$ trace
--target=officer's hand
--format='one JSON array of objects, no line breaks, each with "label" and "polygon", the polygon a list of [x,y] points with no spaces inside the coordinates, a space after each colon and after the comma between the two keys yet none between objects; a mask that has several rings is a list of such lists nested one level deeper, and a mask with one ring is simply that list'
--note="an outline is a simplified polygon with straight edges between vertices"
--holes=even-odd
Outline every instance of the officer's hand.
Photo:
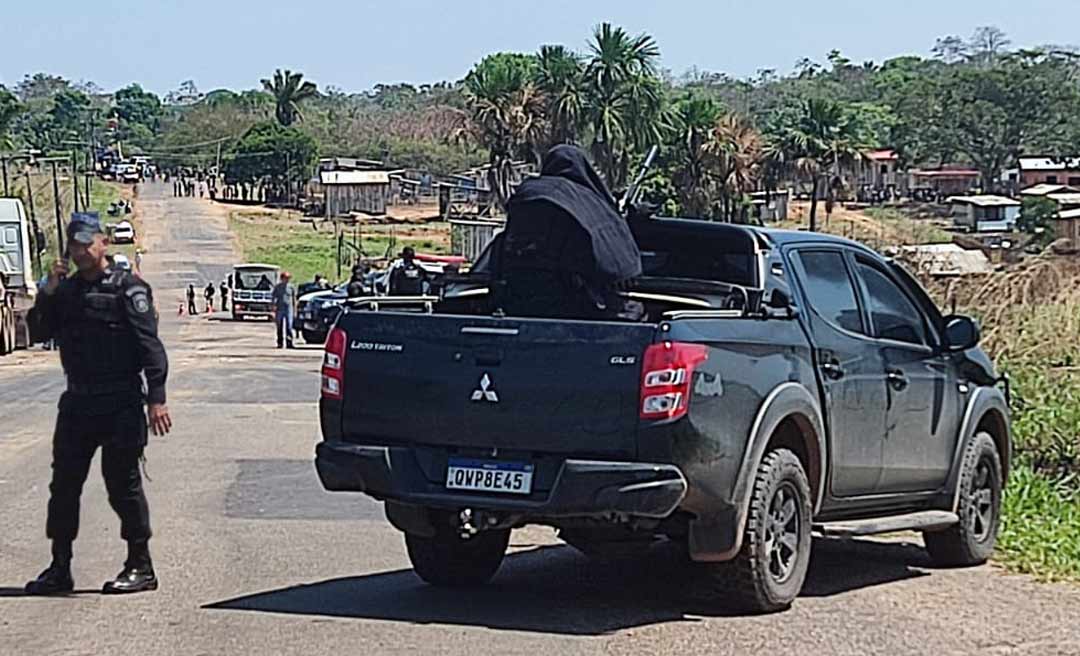
[{"label": "officer's hand", "polygon": [[45,292],[51,294],[57,289],[60,283],[69,273],[69,267],[66,260],[56,260],[54,262],[44,289]]},{"label": "officer's hand", "polygon": [[152,432],[156,436],[164,436],[170,432],[172,425],[170,414],[166,404],[150,404],[148,407],[148,424]]}]

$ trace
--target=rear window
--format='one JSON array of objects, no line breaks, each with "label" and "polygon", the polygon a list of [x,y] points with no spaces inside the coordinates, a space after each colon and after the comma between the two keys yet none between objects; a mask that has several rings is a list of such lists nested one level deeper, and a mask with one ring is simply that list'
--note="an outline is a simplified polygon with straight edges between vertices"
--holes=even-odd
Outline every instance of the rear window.
[{"label": "rear window", "polygon": [[754,240],[750,233],[740,228],[686,221],[669,221],[653,219],[631,225],[642,256],[643,276],[705,280],[754,287],[758,286]]}]

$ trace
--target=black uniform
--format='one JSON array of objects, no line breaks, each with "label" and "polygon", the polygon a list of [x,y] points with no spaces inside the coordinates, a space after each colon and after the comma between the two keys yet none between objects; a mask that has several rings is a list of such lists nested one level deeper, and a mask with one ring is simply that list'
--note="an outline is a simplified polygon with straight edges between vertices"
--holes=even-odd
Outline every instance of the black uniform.
[{"label": "black uniform", "polygon": [[[130,543],[145,543],[151,536],[148,508],[138,467],[147,441],[147,423],[143,403],[164,404],[166,399],[167,357],[157,333],[158,323],[150,286],[130,272],[111,270],[92,283],[77,275],[64,279],[53,294],[41,294],[29,318],[37,339],[60,338],[62,363],[68,382],[67,391],[61,396],[53,449],[53,472],[48,509],[47,535],[62,550],[76,539],[79,522],[79,498],[96,448],[102,447],[102,469],[110,504],[121,518],[121,536]],[[140,373],[145,374],[145,391]]]},{"label": "black uniform", "polygon": [[390,295],[409,296],[423,295],[424,290],[423,284],[427,277],[427,272],[414,261],[404,261],[391,272],[389,283],[389,291]]}]

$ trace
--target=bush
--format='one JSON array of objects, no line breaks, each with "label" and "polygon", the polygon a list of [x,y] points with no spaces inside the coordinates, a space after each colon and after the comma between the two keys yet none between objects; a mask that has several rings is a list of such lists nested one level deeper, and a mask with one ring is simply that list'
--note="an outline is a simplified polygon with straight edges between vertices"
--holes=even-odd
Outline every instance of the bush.
[{"label": "bush", "polygon": [[1080,493],[1075,476],[1062,479],[1054,479],[1038,474],[1028,465],[1022,463],[1013,469],[1003,501],[1003,519],[996,556],[1004,564],[1015,571],[1034,575],[1043,580],[1080,580]]}]

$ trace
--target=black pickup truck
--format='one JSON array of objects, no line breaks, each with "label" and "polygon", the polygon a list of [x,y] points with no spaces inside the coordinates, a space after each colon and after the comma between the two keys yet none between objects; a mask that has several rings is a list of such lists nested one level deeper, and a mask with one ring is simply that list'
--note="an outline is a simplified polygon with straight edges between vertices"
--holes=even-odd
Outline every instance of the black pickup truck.
[{"label": "black pickup truck", "polygon": [[481,282],[451,286],[432,312],[344,311],[328,338],[322,371],[321,430],[315,465],[327,490],[363,492],[385,502],[388,519],[403,532],[417,575],[435,585],[477,585],[490,579],[502,562],[511,529],[528,524],[554,525],[566,541],[591,556],[665,539],[684,545],[711,593],[753,611],[771,611],[789,606],[804,584],[813,532],[842,537],[918,529],[934,561],[951,567],[983,563],[993,551],[1011,450],[1007,389],[978,345],[979,329],[969,317],[943,316],[906,270],[859,244],[829,236],[677,219],[637,219],[630,223],[645,273],[620,293],[645,307],[637,321],[541,319],[504,315]]}]

